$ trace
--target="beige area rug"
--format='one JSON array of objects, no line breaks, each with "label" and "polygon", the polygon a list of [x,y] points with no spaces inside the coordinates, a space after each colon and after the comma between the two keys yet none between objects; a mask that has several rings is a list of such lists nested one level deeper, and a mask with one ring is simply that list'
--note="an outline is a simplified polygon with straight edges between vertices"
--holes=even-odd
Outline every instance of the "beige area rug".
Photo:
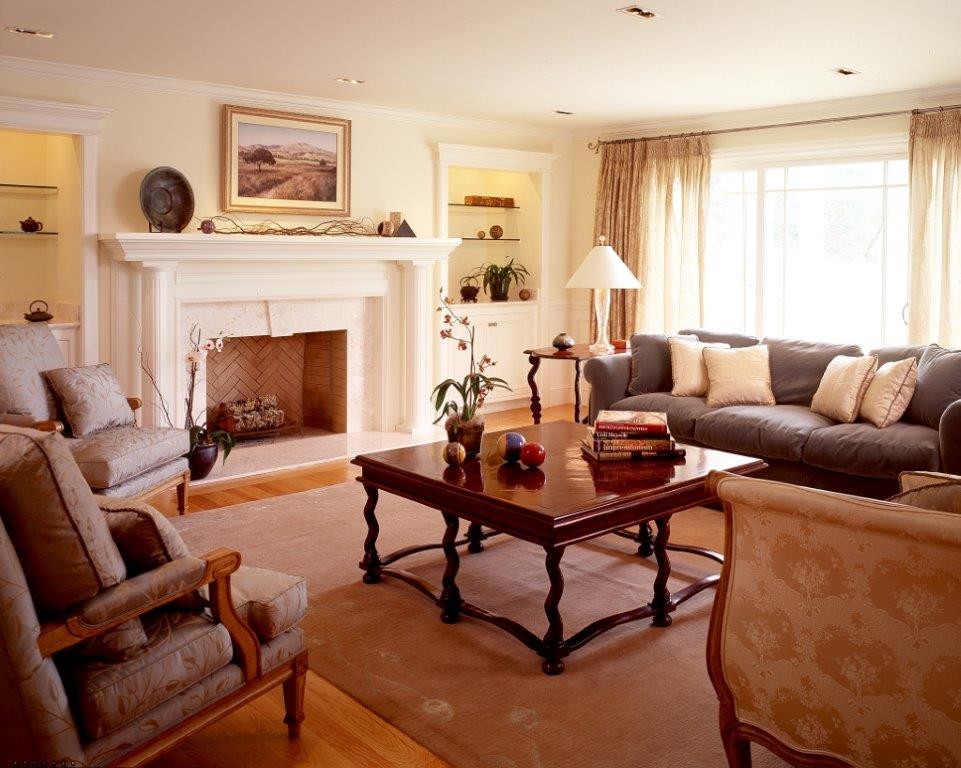
[{"label": "beige area rug", "polygon": [[[245,563],[304,575],[309,581],[310,609],[306,624],[312,669],[458,768],[714,768],[726,765],[718,733],[716,699],[706,671],[705,646],[713,589],[700,594],[677,609],[671,628],[653,628],[644,620],[616,628],[568,657],[566,671],[556,678],[542,675],[539,658],[503,631],[467,618],[454,626],[441,624],[438,608],[411,587],[390,579],[376,585],[363,585],[358,567],[366,528],[361,514],[365,496],[359,483],[352,482],[320,490],[191,515],[174,521],[195,553],[225,545],[242,551]],[[655,570],[653,564],[635,555],[629,541],[610,536],[568,549],[561,564],[567,585],[561,605],[568,635],[595,618],[648,602]],[[481,553],[462,556],[458,583],[466,600],[520,620],[541,634],[547,628],[542,607],[547,587],[541,548],[498,536]],[[382,493],[377,515],[381,522],[380,552],[386,553],[406,544],[439,541],[443,522],[437,511]],[[674,541],[720,547],[724,521],[717,511],[695,509],[674,516],[672,535]],[[673,590],[712,571],[717,566],[705,559],[673,552]],[[443,555],[436,551],[406,559],[403,567],[438,585],[443,568]],[[756,768],[784,765],[760,747],[754,747]]]}]

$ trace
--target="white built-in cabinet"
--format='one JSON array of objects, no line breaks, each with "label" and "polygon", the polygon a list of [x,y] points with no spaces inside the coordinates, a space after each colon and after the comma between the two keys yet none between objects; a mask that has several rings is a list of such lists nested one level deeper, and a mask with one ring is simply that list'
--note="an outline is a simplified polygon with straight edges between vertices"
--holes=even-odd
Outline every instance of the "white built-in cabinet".
[{"label": "white built-in cabinet", "polygon": [[[474,346],[477,359],[486,353],[497,363],[486,373],[506,380],[512,391],[497,390],[486,400],[490,404],[521,399],[529,399],[531,392],[527,382],[527,376],[530,366],[524,351],[537,346],[537,305],[524,302],[492,302],[455,305],[454,310],[461,316],[467,316],[475,333]],[[458,350],[456,342],[444,342],[445,355],[443,362],[448,375],[460,381],[467,372],[469,367],[469,352]],[[457,328],[456,333],[462,336],[464,330]]]},{"label": "white built-in cabinet", "polygon": [[59,345],[62,351],[68,367],[75,367],[79,365],[79,325],[51,327],[52,333]]}]

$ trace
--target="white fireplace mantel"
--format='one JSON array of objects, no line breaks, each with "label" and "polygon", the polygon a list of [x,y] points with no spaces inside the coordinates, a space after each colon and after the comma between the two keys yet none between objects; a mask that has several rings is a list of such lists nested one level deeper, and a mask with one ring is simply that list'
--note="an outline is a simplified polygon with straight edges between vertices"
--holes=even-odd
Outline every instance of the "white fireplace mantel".
[{"label": "white fireplace mantel", "polygon": [[[438,286],[436,269],[462,241],[456,238],[386,238],[366,236],[292,236],[161,233],[117,233],[100,235],[101,254],[110,274],[108,311],[104,312],[102,338],[118,371],[149,403],[153,400],[151,383],[139,369],[138,346],[150,364],[158,388],[173,409],[176,422],[183,419],[184,382],[182,352],[188,329],[183,327],[193,305],[216,303],[267,306],[268,315],[279,305],[354,297],[381,299],[382,317],[378,338],[361,339],[358,343],[378,345],[378,358],[383,361],[382,386],[377,387],[383,402],[377,428],[421,432],[432,429],[429,395],[437,375],[433,328]],[[295,317],[279,335],[311,329],[298,327]],[[157,409],[145,408],[145,423],[157,423]]]}]

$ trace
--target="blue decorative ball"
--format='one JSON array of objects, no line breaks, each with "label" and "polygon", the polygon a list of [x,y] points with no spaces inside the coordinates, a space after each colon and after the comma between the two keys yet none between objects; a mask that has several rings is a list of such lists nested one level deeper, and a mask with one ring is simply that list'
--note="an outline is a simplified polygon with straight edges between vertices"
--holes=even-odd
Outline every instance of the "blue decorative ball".
[{"label": "blue decorative ball", "polygon": [[502,460],[510,463],[517,462],[520,458],[522,448],[526,442],[525,436],[515,432],[508,432],[503,434],[498,438],[497,445],[497,451]]}]

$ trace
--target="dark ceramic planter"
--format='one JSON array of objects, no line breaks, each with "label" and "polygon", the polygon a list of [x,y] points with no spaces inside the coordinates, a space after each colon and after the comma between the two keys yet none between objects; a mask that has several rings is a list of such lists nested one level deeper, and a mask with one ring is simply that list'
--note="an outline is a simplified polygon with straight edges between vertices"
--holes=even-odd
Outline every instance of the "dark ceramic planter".
[{"label": "dark ceramic planter", "polygon": [[219,452],[219,443],[198,443],[188,457],[188,461],[191,480],[201,480],[207,477],[212,470],[217,460]]},{"label": "dark ceramic planter", "polygon": [[458,422],[456,426],[452,425],[448,426],[447,433],[449,442],[458,442],[463,445],[467,456],[475,456],[480,453],[481,442],[485,426],[482,420],[475,419],[474,421],[466,423],[462,422]]}]

